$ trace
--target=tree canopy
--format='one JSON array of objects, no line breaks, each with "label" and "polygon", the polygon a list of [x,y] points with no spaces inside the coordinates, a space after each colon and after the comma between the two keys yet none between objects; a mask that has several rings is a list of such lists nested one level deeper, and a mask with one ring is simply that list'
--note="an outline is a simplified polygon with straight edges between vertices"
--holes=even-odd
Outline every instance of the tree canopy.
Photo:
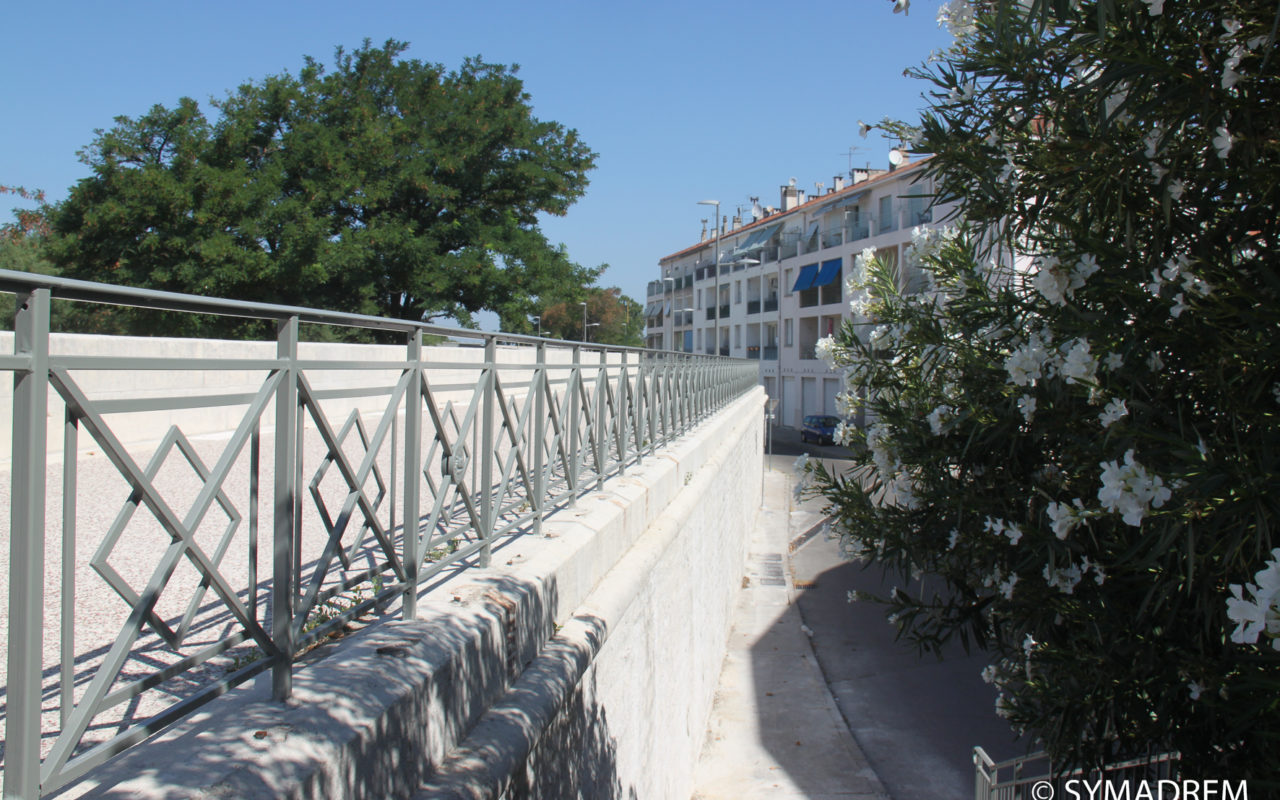
[{"label": "tree canopy", "polygon": [[212,122],[193,99],[183,98],[172,109],[158,105],[136,119],[121,117],[79,154],[93,173],[74,187],[67,200],[52,209],[49,256],[67,276],[151,288],[326,308],[422,321],[452,318],[469,325],[475,311],[493,310],[507,327],[517,327],[544,297],[591,283],[600,271],[572,263],[563,247],[550,244],[539,227],[539,214],[562,215],[585,191],[595,155],[570,128],[535,118],[516,69],[468,58],[457,71],[402,57],[408,45],[393,40],[378,48],[366,43],[353,53],[338,49],[331,69],[308,57],[297,75],[285,73],[243,85],[212,105],[218,113]]},{"label": "tree canopy", "polygon": [[586,303],[585,316],[587,326],[586,342],[632,346],[643,346],[643,317],[641,305],[615,287],[606,288],[590,287],[584,291],[546,305],[541,310],[540,329],[543,336],[573,341],[583,340],[584,329],[583,325],[584,317],[582,303]]}]

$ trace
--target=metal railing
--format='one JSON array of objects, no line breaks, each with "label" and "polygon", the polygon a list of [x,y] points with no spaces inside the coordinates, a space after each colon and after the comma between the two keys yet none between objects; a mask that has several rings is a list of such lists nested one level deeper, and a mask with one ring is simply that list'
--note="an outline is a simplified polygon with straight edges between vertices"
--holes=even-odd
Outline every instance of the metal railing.
[{"label": "metal railing", "polygon": [[[1073,770],[1055,773],[1047,754],[1042,752],[995,763],[980,746],[973,749],[975,772],[975,800],[1040,800],[1071,795],[1095,797],[1131,796],[1131,792],[1121,790],[1121,785],[1130,784],[1130,790],[1140,783],[1154,784],[1177,777],[1180,757],[1177,753],[1156,753],[1148,757],[1109,764],[1100,770]],[[1073,792],[1064,792],[1067,783],[1073,781]],[[1133,791],[1132,797],[1153,796]],[[1091,785],[1092,790],[1079,785],[1082,781]],[[1101,784],[1112,787],[1108,792]]]},{"label": "metal railing", "polygon": [[[13,375],[4,797],[35,798],[56,790],[241,683],[270,669],[275,699],[290,697],[294,669],[303,653],[369,613],[415,618],[418,598],[444,571],[489,565],[494,550],[514,534],[539,533],[546,516],[632,466],[756,384],[755,362],[444,328],[391,319],[134,289],[0,270],[0,291],[15,294],[14,353],[0,356],[0,366]],[[278,336],[247,357],[132,356],[123,352],[68,355],[51,344],[50,305],[52,299],[272,320]],[[299,338],[309,324],[373,329],[404,344],[381,347],[382,359],[322,359]],[[182,422],[212,409],[238,420],[229,436],[214,439],[184,434]],[[166,418],[145,447],[128,443],[115,429],[143,413]],[[156,392],[149,376],[177,373],[195,376],[183,391]],[[95,397],[93,376],[125,375],[118,383],[138,390]],[[61,425],[62,457],[46,460],[50,431]],[[424,347],[424,335],[450,337],[454,347]],[[245,390],[228,391],[232,375],[249,382]]]}]

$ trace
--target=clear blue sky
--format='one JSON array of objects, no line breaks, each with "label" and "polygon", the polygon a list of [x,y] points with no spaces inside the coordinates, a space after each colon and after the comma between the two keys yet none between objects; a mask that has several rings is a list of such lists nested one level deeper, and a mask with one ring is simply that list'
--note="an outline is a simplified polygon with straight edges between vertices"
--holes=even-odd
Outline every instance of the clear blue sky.
[{"label": "clear blue sky", "polygon": [[[0,184],[43,190],[56,202],[88,171],[75,154],[118,115],[137,116],[156,103],[171,105],[184,95],[206,103],[245,81],[300,68],[305,54],[330,63],[335,47],[394,38],[411,43],[407,56],[456,68],[467,55],[518,66],[537,116],[575,128],[599,157],[587,194],[562,218],[547,219],[543,227],[553,243],[564,242],[572,259],[585,265],[610,264],[601,280],[643,302],[646,283],[657,275],[657,259],[695,243],[710,208],[696,201],[717,198],[725,215],[750,208],[750,196],[777,206],[779,187],[793,177],[811,194],[817,181],[827,184],[852,164],[884,166],[889,145],[874,134],[864,140],[857,135],[858,119],[915,118],[928,86],[901,73],[951,41],[934,21],[940,0],[914,0],[909,16],[894,13],[888,0],[817,0],[813,2],[581,2],[314,0],[310,2],[154,0],[116,2],[45,0],[7,4],[0,102]],[[19,200],[2,197],[3,219]]]}]

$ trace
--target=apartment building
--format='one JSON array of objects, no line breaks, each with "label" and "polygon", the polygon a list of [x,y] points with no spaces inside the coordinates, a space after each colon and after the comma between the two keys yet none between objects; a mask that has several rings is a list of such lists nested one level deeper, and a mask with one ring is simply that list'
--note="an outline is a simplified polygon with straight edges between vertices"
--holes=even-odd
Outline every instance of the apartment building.
[{"label": "apartment building", "polygon": [[[815,357],[815,344],[853,316],[843,286],[855,259],[865,248],[873,248],[883,262],[901,266],[915,226],[933,226],[948,216],[949,207],[932,205],[933,184],[923,175],[926,158],[912,163],[896,150],[889,159],[898,163],[885,170],[852,170],[848,181],[841,175],[810,197],[792,181],[780,188],[780,206],[763,208],[755,201],[749,219],[721,216],[702,235],[700,242],[659,260],[660,278],[648,284],[646,310],[646,345],[651,348],[759,359],[761,381],[770,397],[778,399],[777,423],[798,428],[804,415],[836,412],[836,396],[841,389],[841,377]],[[904,288],[911,286],[914,277],[899,267],[899,281]]]}]

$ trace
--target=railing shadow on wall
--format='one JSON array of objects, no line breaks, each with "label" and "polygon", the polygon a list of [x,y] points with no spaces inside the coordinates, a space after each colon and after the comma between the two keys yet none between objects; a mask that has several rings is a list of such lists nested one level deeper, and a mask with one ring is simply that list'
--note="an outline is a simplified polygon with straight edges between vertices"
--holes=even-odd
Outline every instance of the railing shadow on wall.
[{"label": "railing shadow on wall", "polygon": [[[229,690],[270,669],[275,700],[289,699],[294,668],[307,651],[371,612],[413,617],[421,588],[447,571],[489,564],[495,547],[508,536],[539,532],[544,518],[644,458],[756,384],[754,361],[554,341],[433,326],[375,317],[135,289],[0,270],[0,291],[16,294],[13,355],[0,355],[0,367],[13,374],[7,587],[4,796],[35,798],[56,790]],[[121,339],[95,355],[73,352],[49,329],[52,298],[196,314],[216,314],[274,321],[277,340],[132,354],[120,351],[141,341]],[[299,340],[308,324],[365,328],[401,338],[403,345],[311,346]],[[232,415],[229,435],[184,434],[184,424],[214,412]],[[161,420],[144,445],[118,431],[151,418]],[[180,388],[156,388],[158,374],[183,376]],[[424,336],[448,336],[451,347],[424,347]],[[61,458],[46,455],[61,437]],[[106,380],[115,391],[95,391]]]}]

